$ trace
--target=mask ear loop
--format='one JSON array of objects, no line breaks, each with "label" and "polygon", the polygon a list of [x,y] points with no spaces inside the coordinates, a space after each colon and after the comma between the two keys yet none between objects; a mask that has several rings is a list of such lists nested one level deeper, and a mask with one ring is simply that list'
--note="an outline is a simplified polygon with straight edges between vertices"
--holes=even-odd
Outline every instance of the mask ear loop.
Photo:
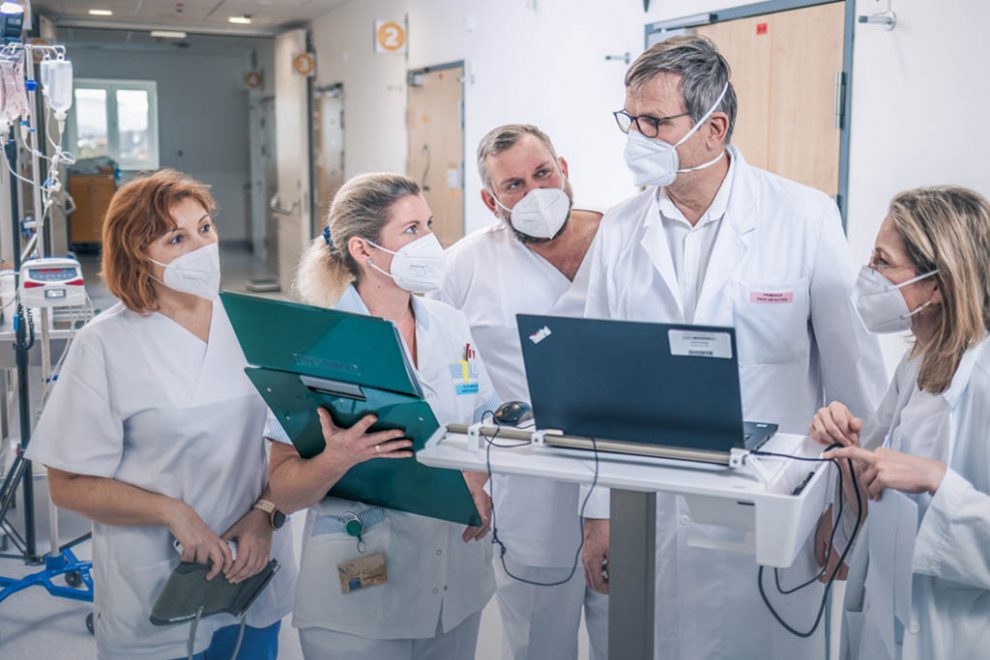
[{"label": "mask ear loop", "polygon": [[[366,265],[380,273],[390,278],[394,281],[392,274],[386,271],[374,263],[373,259],[369,256],[366,260]],[[397,253],[395,252],[383,247],[368,239],[362,239],[368,244],[375,248],[394,255]]]},{"label": "mask ear loop", "polygon": [[[936,269],[910,279],[900,284],[894,285],[897,290],[909,285],[923,280],[939,273],[941,269]],[[913,310],[909,310],[908,314],[904,318],[911,318],[935,303],[929,300]]]},{"label": "mask ear loop", "polygon": [[675,171],[678,173],[688,173],[696,171],[705,169],[716,163],[725,157],[725,149],[716,156],[716,157],[709,161],[700,165],[691,168],[679,169]]},{"label": "mask ear loop", "polygon": [[[167,286],[164,281],[158,278],[153,274],[152,269],[148,269],[148,278],[162,286]],[[167,268],[167,264],[162,264],[148,256],[144,256],[150,263],[161,266],[163,269],[163,275],[166,268]]]},{"label": "mask ear loop", "polygon": [[371,239],[362,238],[365,242],[375,248],[383,251],[393,255],[397,254],[397,252],[388,249],[370,240]]},{"label": "mask ear loop", "polygon": [[928,272],[914,277],[899,284],[893,285],[899,289],[922,280],[937,274],[940,272],[940,269],[935,269]]},{"label": "mask ear loop", "polygon": [[[676,143],[672,145],[675,150],[700,129],[700,128],[714,113],[721,103],[728,90],[729,83],[727,80],[718,98],[705,115]],[[703,164],[691,168],[679,169],[675,171],[678,173],[689,173],[707,168],[721,160],[725,155],[725,148],[715,158]]]},{"label": "mask ear loop", "polygon": [[728,90],[729,83],[727,80],[719,96],[715,102],[711,107],[701,118],[678,142],[673,145],[676,148],[682,144],[700,129],[700,128],[711,116],[718,108]]}]

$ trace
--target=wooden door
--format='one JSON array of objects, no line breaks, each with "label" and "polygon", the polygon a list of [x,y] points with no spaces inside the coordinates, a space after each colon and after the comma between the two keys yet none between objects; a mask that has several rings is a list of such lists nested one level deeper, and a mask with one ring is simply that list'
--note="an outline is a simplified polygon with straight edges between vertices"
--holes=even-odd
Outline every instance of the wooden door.
[{"label": "wooden door", "polygon": [[835,3],[777,14],[773,17],[772,60],[770,107],[771,126],[769,148],[770,167],[776,171],[787,172],[788,177],[834,195],[838,192],[840,130],[836,123],[836,77],[842,70],[845,3]]},{"label": "wooden door", "polygon": [[842,70],[845,3],[836,2],[817,6],[702,26],[696,31],[714,40],[732,68],[732,80],[739,99],[739,110],[733,140],[749,163],[821,190],[832,197],[838,193],[840,131],[836,124],[837,77]]},{"label": "wooden door", "polygon": [[699,33],[713,40],[731,67],[731,81],[737,96],[738,111],[732,141],[740,150],[748,162],[757,167],[768,169],[769,137],[770,124],[769,119],[770,100],[771,40],[760,33],[767,17],[757,17],[713,24],[699,29]]},{"label": "wooden door", "polygon": [[446,248],[464,236],[464,195],[463,76],[463,65],[411,73],[409,77],[407,116],[408,135],[407,174],[421,185],[434,216],[434,232]]},{"label": "wooden door", "polygon": [[309,244],[311,223],[310,190],[308,91],[307,78],[293,69],[293,59],[298,55],[306,52],[305,30],[299,29],[282,33],[275,38],[275,91],[276,154],[278,189],[278,206],[286,212],[276,213],[278,245],[278,270],[279,284],[283,292],[290,292],[302,250]]},{"label": "wooden door", "polygon": [[313,231],[314,235],[322,230],[325,225],[330,206],[334,196],[344,182],[343,86],[336,85],[329,88],[319,89],[314,92],[313,113],[313,154],[316,215],[313,219]]}]

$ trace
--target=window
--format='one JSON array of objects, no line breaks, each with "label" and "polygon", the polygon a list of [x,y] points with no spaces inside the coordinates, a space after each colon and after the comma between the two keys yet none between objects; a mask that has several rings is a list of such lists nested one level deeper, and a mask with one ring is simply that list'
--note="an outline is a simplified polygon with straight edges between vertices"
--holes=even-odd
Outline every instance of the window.
[{"label": "window", "polygon": [[116,161],[122,170],[151,170],[159,168],[156,83],[151,81],[77,79],[74,91],[74,102],[69,124],[69,149],[80,159],[108,155]]}]

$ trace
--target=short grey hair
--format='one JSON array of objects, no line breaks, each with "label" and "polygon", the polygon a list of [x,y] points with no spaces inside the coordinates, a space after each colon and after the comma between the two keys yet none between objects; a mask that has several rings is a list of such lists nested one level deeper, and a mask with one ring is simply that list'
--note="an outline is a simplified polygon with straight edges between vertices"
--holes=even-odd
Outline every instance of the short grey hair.
[{"label": "short grey hair", "polygon": [[549,137],[536,126],[528,124],[507,124],[491,130],[480,141],[477,152],[477,164],[480,177],[485,188],[491,188],[491,181],[487,166],[487,160],[513,147],[526,135],[532,135],[545,144],[554,160],[558,160],[557,154]]},{"label": "short grey hair", "polygon": [[729,84],[725,94],[715,111],[726,113],[728,121],[725,143],[730,143],[737,114],[737,97],[730,81],[731,71],[729,64],[719,52],[714,42],[707,37],[695,35],[684,35],[670,38],[654,45],[642,53],[629,68],[625,77],[625,86],[634,92],[658,75],[666,72],[681,75],[680,85],[686,110],[695,122],[699,121],[717,100],[724,87]]}]

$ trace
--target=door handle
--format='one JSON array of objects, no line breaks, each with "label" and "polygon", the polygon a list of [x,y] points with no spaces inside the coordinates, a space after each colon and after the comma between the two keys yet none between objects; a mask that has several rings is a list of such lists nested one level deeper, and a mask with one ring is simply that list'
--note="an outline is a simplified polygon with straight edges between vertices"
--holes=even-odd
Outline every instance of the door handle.
[{"label": "door handle", "polygon": [[277,191],[272,197],[269,204],[270,210],[275,213],[281,215],[292,215],[295,210],[299,207],[299,202],[295,200],[289,208],[282,207]]},{"label": "door handle", "polygon": [[835,77],[834,102],[834,128],[841,130],[844,122],[845,80],[844,71],[837,71]]},{"label": "door handle", "polygon": [[421,148],[421,152],[424,154],[426,159],[422,175],[421,187],[424,192],[430,191],[430,187],[428,184],[428,177],[431,165],[431,157],[432,159],[431,149],[429,143],[424,143]]}]

